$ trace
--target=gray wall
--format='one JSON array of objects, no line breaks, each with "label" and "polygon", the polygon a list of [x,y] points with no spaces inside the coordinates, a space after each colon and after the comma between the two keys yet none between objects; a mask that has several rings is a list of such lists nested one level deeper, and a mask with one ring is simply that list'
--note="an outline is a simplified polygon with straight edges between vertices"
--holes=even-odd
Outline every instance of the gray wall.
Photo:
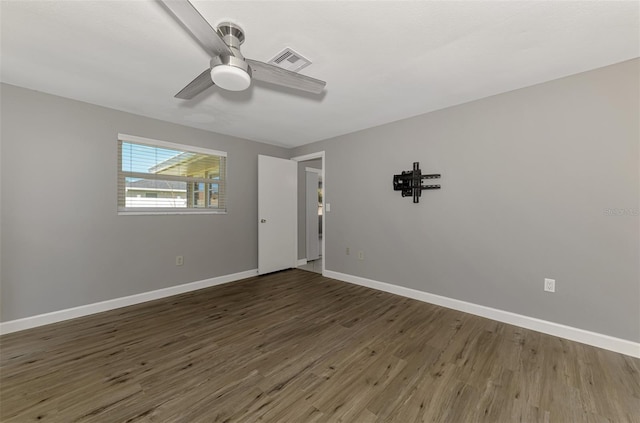
[{"label": "gray wall", "polygon": [[306,169],[308,167],[318,169],[322,168],[322,159],[315,159],[298,163],[298,191],[297,195],[298,199],[298,259],[302,259],[306,258]]},{"label": "gray wall", "polygon": [[[326,218],[326,268],[330,270],[377,280],[635,341],[640,341],[640,301],[639,148],[640,132],[639,84],[640,60],[634,60],[294,149],[292,156],[325,150],[326,200],[332,207]],[[418,160],[424,173],[442,173],[442,190],[424,192],[419,205],[391,190],[392,175],[409,168]],[[544,277],[556,278],[556,294],[542,292]],[[359,261],[354,251],[364,250],[365,261]],[[350,247],[353,254],[345,256],[345,248]],[[618,209],[610,216],[607,209]]]},{"label": "gray wall", "polygon": [[[326,200],[333,208],[327,215],[326,269],[399,285],[640,342],[640,162],[639,59],[290,150],[189,128],[6,85],[1,85],[0,181],[1,321],[6,321],[251,269],[257,267],[257,154],[290,157],[326,150]],[[189,216],[117,216],[116,211],[116,137],[118,132],[228,151],[229,214]],[[425,192],[418,206],[391,189],[391,175],[410,168],[413,161],[420,161],[423,172],[443,173],[442,190]],[[551,294],[542,291],[543,277],[557,278],[557,293]],[[184,255],[185,266],[174,266],[175,255]],[[358,261],[356,251],[364,250],[366,260]]]},{"label": "gray wall", "polygon": [[[288,150],[281,148],[185,127],[3,84],[1,99],[1,181],[2,185],[1,222],[1,320],[6,321],[257,268],[257,154],[289,157]],[[116,195],[117,137],[118,132],[145,137],[228,151],[228,215],[118,216]],[[175,255],[184,255],[184,266],[175,267]]]}]

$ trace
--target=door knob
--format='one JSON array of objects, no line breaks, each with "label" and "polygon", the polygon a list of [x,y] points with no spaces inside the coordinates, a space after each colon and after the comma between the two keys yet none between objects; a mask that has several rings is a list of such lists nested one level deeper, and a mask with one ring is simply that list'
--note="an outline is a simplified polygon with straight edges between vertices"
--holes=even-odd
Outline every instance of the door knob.
[{"label": "door knob", "polygon": [[261,223],[265,223],[268,221],[265,219],[261,219],[260,221]]}]

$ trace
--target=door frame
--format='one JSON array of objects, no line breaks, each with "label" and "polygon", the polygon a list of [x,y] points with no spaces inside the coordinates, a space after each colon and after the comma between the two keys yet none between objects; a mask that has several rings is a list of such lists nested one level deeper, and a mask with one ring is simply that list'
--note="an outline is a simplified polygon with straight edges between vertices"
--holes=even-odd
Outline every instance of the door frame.
[{"label": "door frame", "polygon": [[[291,158],[292,161],[301,162],[320,158],[322,167],[321,171],[321,175],[323,186],[322,207],[323,211],[322,226],[322,240],[321,244],[322,260],[322,274],[324,277],[326,270],[326,248],[325,250],[327,232],[326,231],[326,216],[327,212],[326,203],[326,191],[327,193],[326,185],[326,167],[325,150]],[[296,234],[298,231],[298,221],[295,222],[296,228]],[[296,235],[296,245],[298,238],[299,234]],[[297,245],[296,248],[296,263],[297,261]],[[298,204],[300,199],[298,198]]]},{"label": "door frame", "polygon": [[[313,168],[309,167],[305,167],[305,192],[306,196],[305,200],[308,206],[309,197],[308,184],[307,178],[309,177],[309,173],[312,173],[316,175],[316,181],[322,182],[322,169]],[[305,225],[306,233],[306,243],[305,247],[307,251],[307,260],[309,257],[309,236],[310,232],[309,221],[309,209],[307,209],[305,215],[307,225]],[[317,207],[314,214],[316,222],[315,229],[315,233],[316,239],[318,235],[317,216],[318,218]],[[318,185],[317,183],[315,189],[313,190],[315,198],[316,198],[315,203],[317,205],[317,199]],[[321,250],[317,252],[319,256],[322,257],[322,252]],[[323,211],[323,220],[324,218],[324,209]],[[324,188],[323,190],[323,196],[324,194]],[[321,245],[319,245],[320,250]]]}]

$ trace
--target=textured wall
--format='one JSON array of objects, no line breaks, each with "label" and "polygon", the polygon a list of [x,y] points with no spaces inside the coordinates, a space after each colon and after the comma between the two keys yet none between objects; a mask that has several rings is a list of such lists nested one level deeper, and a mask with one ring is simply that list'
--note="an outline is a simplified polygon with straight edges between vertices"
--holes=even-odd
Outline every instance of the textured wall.
[{"label": "textured wall", "polygon": [[[640,341],[640,295],[639,152],[640,128],[639,88],[640,60],[626,62],[320,142],[294,149],[293,156],[324,150],[326,154],[326,200],[332,207],[326,218],[326,269],[381,281],[635,341]],[[424,192],[419,205],[391,190],[392,175],[411,168],[413,161],[419,161],[424,173],[442,173],[442,190]],[[542,292],[544,277],[556,279],[556,294]],[[345,248],[364,251],[365,261],[358,260],[356,254],[345,255]]]},{"label": "textured wall", "polygon": [[[6,321],[257,268],[257,154],[288,157],[287,149],[181,126],[2,84],[1,158],[2,186],[1,256],[2,321]],[[116,195],[117,134],[122,133],[228,151],[228,215],[182,215],[118,216]],[[184,266],[175,267],[175,255],[184,255]]]}]

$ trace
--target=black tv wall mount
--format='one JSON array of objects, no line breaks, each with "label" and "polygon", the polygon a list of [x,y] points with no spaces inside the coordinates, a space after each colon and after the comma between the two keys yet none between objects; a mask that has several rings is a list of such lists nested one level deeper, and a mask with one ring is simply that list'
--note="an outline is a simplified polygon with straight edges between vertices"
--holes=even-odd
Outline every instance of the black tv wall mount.
[{"label": "black tv wall mount", "polygon": [[421,195],[422,190],[427,190],[440,189],[441,185],[422,185],[422,179],[438,179],[442,176],[439,174],[430,174],[422,175],[421,170],[419,167],[419,162],[413,162],[413,170],[407,171],[402,171],[402,173],[393,176],[393,188],[397,191],[401,191],[402,197],[413,196],[413,203],[419,203],[419,199]]}]

